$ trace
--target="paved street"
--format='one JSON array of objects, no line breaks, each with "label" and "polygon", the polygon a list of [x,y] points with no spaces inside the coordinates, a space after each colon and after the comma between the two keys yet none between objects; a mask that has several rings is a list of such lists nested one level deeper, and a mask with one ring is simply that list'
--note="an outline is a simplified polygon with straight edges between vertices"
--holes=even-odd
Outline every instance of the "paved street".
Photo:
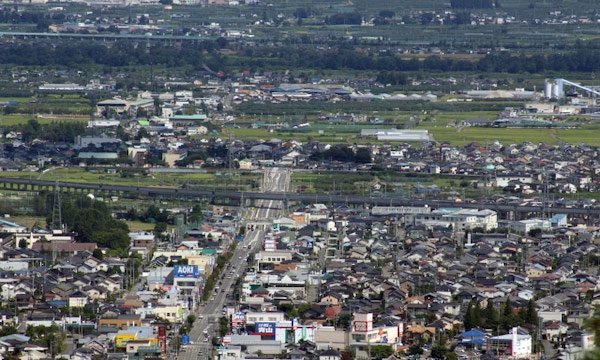
[{"label": "paved street", "polygon": [[[244,274],[247,268],[247,258],[249,254],[261,249],[268,221],[280,216],[284,206],[283,201],[269,200],[258,200],[242,226],[253,225],[254,229],[247,232],[243,242],[239,243],[227,268],[222,273],[220,289],[209,301],[199,308],[196,321],[189,335],[193,344],[188,345],[184,351],[179,354],[178,359],[184,360],[201,359],[208,359],[212,346],[210,342],[211,337],[218,334],[218,320],[222,315],[222,309],[225,304],[227,296],[233,293],[234,286],[238,278]],[[269,192],[283,192],[288,190],[291,175],[287,169],[277,168],[269,168],[265,170],[261,190]],[[205,337],[205,330],[208,334],[208,341],[204,341]]]}]

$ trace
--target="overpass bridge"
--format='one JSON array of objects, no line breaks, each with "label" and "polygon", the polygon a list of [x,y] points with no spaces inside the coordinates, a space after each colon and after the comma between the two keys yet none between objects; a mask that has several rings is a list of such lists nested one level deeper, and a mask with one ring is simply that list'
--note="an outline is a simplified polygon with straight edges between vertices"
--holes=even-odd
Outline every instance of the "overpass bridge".
[{"label": "overpass bridge", "polygon": [[432,208],[455,207],[459,206],[465,208],[481,209],[485,208],[497,211],[506,218],[517,217],[527,214],[565,214],[592,219],[600,219],[600,208],[574,208],[503,204],[488,202],[457,203],[446,200],[434,200],[408,199],[404,197],[387,196],[383,197],[359,195],[345,195],[321,193],[309,193],[242,191],[208,190],[156,187],[67,182],[58,182],[36,179],[0,177],[0,189],[14,191],[27,191],[31,192],[52,191],[57,187],[63,192],[113,196],[141,196],[160,199],[173,199],[219,203],[238,205],[246,201],[254,202],[258,200],[271,200],[282,201],[287,204],[291,202],[302,203],[316,203],[379,206],[410,206],[419,207],[428,206]]}]

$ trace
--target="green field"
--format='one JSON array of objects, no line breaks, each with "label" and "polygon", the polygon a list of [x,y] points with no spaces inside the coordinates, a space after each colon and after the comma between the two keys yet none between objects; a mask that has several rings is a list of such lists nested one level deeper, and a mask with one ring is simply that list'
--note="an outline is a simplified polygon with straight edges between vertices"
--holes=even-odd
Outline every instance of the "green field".
[{"label": "green field", "polygon": [[5,126],[12,126],[24,124],[33,119],[37,120],[41,124],[47,124],[55,122],[87,122],[89,119],[89,117],[72,115],[60,116],[62,115],[55,115],[39,116],[27,114],[12,114],[8,115],[0,115],[0,127]]},{"label": "green field", "polygon": [[504,144],[516,144],[525,142],[555,144],[562,142],[573,144],[578,144],[583,143],[595,146],[600,146],[600,141],[599,132],[594,129],[571,129],[557,130],[544,128],[540,129],[500,128],[466,128],[462,129],[452,128],[444,128],[424,127],[432,133],[435,140],[439,142],[447,142],[453,145],[458,146],[465,145],[473,142],[488,143],[498,141]]}]

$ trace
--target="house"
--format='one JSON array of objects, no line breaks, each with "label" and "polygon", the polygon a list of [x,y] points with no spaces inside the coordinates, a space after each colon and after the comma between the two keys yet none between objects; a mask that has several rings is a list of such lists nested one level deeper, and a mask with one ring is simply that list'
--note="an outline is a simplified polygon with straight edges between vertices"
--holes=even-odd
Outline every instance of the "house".
[{"label": "house", "polygon": [[0,219],[0,232],[13,233],[23,233],[27,231],[26,227],[13,222],[8,221],[5,219]]},{"label": "house", "polygon": [[141,326],[141,319],[140,315],[119,315],[115,317],[106,317],[98,319],[98,326],[113,326],[120,329],[126,329],[132,326]]},{"label": "house", "polygon": [[477,349],[481,349],[485,346],[486,342],[486,336],[485,332],[476,329],[472,329],[459,334],[459,343],[468,347],[472,347]]},{"label": "house", "polygon": [[320,303],[325,303],[331,305],[339,305],[343,298],[342,296],[336,293],[328,293],[324,296],[320,298]]},{"label": "house", "polygon": [[68,300],[68,306],[72,308],[80,308],[85,307],[85,306],[88,302],[88,297],[87,293],[78,290],[69,295]]},{"label": "house", "polygon": [[83,290],[89,299],[93,301],[100,300],[105,300],[107,297],[107,291],[101,287],[97,286],[87,286],[83,288]]},{"label": "house", "polygon": [[332,349],[328,349],[323,351],[319,353],[318,358],[318,360],[341,360],[342,358],[341,353],[336,350]]},{"label": "house", "polygon": [[155,234],[148,232],[141,231],[139,232],[132,232],[128,234],[132,242],[132,247],[144,248],[150,251],[154,247],[155,243]]},{"label": "house", "polygon": [[240,171],[241,170],[252,170],[254,169],[254,165],[251,159],[243,159],[238,162]]},{"label": "house", "polygon": [[18,325],[18,316],[15,315],[14,312],[4,310],[0,310],[0,325],[3,326],[14,326]]}]

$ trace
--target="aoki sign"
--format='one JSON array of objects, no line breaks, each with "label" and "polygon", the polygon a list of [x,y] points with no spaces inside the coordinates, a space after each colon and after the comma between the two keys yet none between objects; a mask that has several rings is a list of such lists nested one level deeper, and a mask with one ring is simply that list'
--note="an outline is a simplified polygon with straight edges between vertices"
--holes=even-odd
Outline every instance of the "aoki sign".
[{"label": "aoki sign", "polygon": [[174,267],[174,277],[177,278],[194,278],[196,279],[200,277],[200,272],[198,266],[194,265],[179,265]]}]

